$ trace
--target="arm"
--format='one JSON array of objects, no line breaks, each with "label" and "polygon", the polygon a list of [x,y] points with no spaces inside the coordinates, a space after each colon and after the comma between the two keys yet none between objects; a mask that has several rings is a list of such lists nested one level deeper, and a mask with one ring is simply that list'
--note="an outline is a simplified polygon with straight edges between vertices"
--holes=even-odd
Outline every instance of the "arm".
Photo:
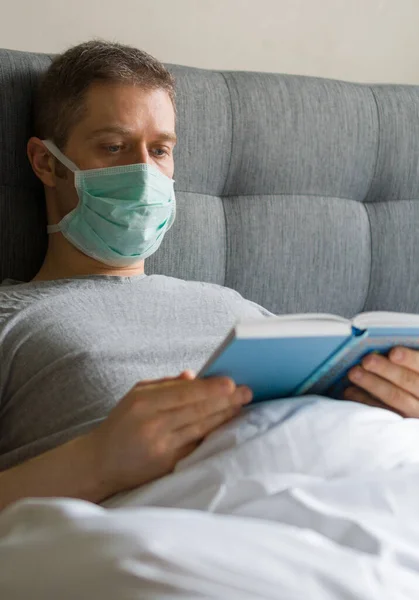
[{"label": "arm", "polygon": [[110,495],[110,490],[98,479],[97,459],[93,436],[87,434],[14,467],[0,473],[0,511],[13,502],[26,497],[47,497],[62,496],[79,498],[98,503]]},{"label": "arm", "polygon": [[105,420],[93,431],[17,466],[0,473],[0,511],[15,501],[28,497],[74,497],[97,503],[114,494],[139,486],[171,472],[178,461],[193,451],[201,440],[212,431],[236,415],[242,406],[251,400],[251,392],[243,386],[236,387],[233,381],[224,377],[209,378],[205,380],[193,379],[193,375],[186,371],[178,377],[155,381],[144,381],[136,385],[116,406]]}]

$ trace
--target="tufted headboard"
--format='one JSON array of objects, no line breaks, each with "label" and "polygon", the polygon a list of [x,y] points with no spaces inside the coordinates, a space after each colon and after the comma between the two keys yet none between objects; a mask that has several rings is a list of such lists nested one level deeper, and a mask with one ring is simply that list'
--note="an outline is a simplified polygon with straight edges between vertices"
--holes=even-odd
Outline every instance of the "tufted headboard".
[{"label": "tufted headboard", "polygon": [[[175,175],[178,206],[177,220],[157,253],[146,260],[146,272],[217,283],[231,287],[276,313],[315,311],[339,313],[348,317],[362,310],[394,310],[419,312],[419,86],[383,85],[362,85],[309,77],[247,72],[218,72],[170,65],[177,81],[178,109],[178,141]],[[42,188],[32,173],[26,157],[26,142],[31,133],[31,96],[39,74],[49,66],[50,55],[0,50],[0,278],[31,279],[41,264],[46,249],[45,216]]]}]

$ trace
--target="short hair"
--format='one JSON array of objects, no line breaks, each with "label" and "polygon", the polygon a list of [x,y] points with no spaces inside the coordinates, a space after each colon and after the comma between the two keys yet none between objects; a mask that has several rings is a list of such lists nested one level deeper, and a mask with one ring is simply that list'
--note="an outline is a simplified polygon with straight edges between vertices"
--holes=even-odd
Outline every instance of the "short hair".
[{"label": "short hair", "polygon": [[175,107],[175,95],[174,78],[161,62],[147,53],[137,48],[112,42],[95,40],[80,44],[55,57],[50,66],[41,78],[35,98],[34,109],[35,135],[43,139],[52,139],[59,148],[63,149],[66,143],[71,129],[81,118],[85,109],[85,95],[91,85],[96,82],[104,82],[129,84],[143,87],[145,89],[166,89]]}]

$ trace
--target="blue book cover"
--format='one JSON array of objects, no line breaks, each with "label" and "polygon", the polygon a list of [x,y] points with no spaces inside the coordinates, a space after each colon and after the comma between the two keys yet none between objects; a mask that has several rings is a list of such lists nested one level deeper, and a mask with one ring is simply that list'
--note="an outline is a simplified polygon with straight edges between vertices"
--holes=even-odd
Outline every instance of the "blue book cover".
[{"label": "blue book cover", "polygon": [[[270,399],[291,396],[294,390],[328,359],[334,353],[351,338],[351,324],[332,316],[329,323],[327,315],[313,315],[311,320],[308,315],[301,315],[301,321],[294,317],[289,320],[285,317],[270,317],[263,320],[240,324],[234,328],[221,346],[216,351],[197,376],[202,377],[222,375],[231,377],[238,385],[248,385],[253,391],[255,402]],[[325,329],[331,325],[331,331],[325,335]]]},{"label": "blue book cover", "polygon": [[366,354],[376,351],[385,354],[396,345],[419,348],[419,316],[400,313],[377,313],[363,313],[351,321],[330,315],[292,315],[288,317],[269,317],[262,320],[238,324],[199,372],[198,377],[221,375],[229,376],[239,385],[247,385],[253,390],[254,402],[307,394],[320,394],[335,398],[341,398],[344,389],[349,383],[345,375],[351,367],[359,363]]},{"label": "blue book cover", "polygon": [[371,329],[363,331],[355,330],[352,340],[339,352],[331,356],[329,360],[301,386],[295,390],[295,395],[312,394],[325,395],[337,399],[342,399],[345,388],[354,384],[347,379],[347,373],[351,368],[360,363],[365,356],[374,352],[387,355],[394,346],[402,346],[417,349],[419,348],[419,327],[407,329]]}]

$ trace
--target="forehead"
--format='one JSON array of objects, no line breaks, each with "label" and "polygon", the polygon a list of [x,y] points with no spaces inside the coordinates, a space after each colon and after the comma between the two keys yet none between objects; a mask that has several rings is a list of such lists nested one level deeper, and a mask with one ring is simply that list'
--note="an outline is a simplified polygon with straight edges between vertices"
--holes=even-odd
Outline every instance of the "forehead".
[{"label": "forehead", "polygon": [[133,85],[125,85],[110,83],[95,83],[88,89],[85,99],[85,108],[84,117],[80,123],[83,128],[92,129],[115,125],[134,130],[144,130],[148,129],[170,131],[175,131],[175,113],[173,104],[168,92],[163,89],[146,89]]}]

